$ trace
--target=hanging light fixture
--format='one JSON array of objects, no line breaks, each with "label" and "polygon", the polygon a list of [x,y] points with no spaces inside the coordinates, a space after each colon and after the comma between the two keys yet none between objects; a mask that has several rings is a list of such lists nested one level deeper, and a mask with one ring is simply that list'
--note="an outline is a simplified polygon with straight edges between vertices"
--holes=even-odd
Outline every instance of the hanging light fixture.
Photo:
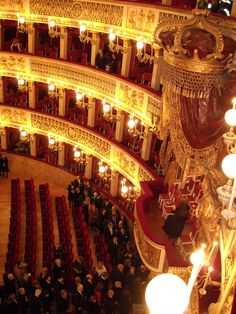
[{"label": "hanging light fixture", "polygon": [[138,40],[136,45],[137,49],[137,51],[136,55],[140,63],[145,63],[145,64],[149,62],[151,65],[153,62],[156,63],[158,62],[158,58],[153,55],[153,48],[151,45],[151,54],[146,53],[146,45],[142,40]]},{"label": "hanging light fixture", "polygon": [[48,33],[51,38],[56,38],[61,35],[59,31],[57,30],[57,26],[54,20],[50,20],[48,23]]},{"label": "hanging light fixture", "polygon": [[92,41],[92,37],[89,37],[88,32],[88,30],[86,26],[82,24],[81,23],[80,30],[80,34],[79,38],[82,43],[88,43]]},{"label": "hanging light fixture", "polygon": [[18,88],[19,92],[24,93],[28,91],[28,89],[26,81],[22,78],[18,78]]},{"label": "hanging light fixture", "polygon": [[28,31],[27,25],[26,21],[24,17],[19,17],[18,20],[17,24],[17,28],[18,32],[23,33],[27,33]]}]

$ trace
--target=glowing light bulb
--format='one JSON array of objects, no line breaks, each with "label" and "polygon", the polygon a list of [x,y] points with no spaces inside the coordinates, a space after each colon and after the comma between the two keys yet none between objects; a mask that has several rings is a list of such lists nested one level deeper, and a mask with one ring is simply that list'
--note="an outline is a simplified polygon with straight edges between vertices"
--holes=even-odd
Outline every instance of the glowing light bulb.
[{"label": "glowing light bulb", "polygon": [[54,28],[56,24],[55,21],[51,20],[53,21],[49,21],[49,27]]},{"label": "glowing light bulb", "polygon": [[21,87],[22,86],[25,84],[25,80],[21,78],[19,80],[18,78],[18,83]]},{"label": "glowing light bulb", "polygon": [[110,41],[114,41],[116,37],[117,36],[113,33],[110,33],[109,35],[109,39]]},{"label": "glowing light bulb", "polygon": [[194,265],[199,265],[203,264],[204,259],[205,255],[205,253],[203,249],[199,249],[201,250],[198,250],[195,252],[191,254],[190,259],[191,263]]},{"label": "glowing light bulb", "polygon": [[232,109],[228,110],[225,114],[225,120],[227,123],[228,124],[231,126],[236,126],[236,109]]},{"label": "glowing light bulb", "polygon": [[137,48],[140,49],[140,50],[144,48],[144,43],[142,41],[138,41],[137,44]]},{"label": "glowing light bulb", "polygon": [[99,172],[103,174],[103,172],[104,174],[106,169],[105,166],[102,165],[100,166],[99,167]]},{"label": "glowing light bulb", "polygon": [[111,106],[108,104],[106,102],[103,106],[103,110],[106,114],[107,113],[111,111]]},{"label": "glowing light bulb", "polygon": [[49,86],[49,91],[55,91],[55,85],[51,84]]},{"label": "glowing light bulb", "polygon": [[83,98],[83,94],[81,93],[77,93],[76,96],[77,101],[78,100],[82,100]]},{"label": "glowing light bulb", "polygon": [[79,158],[81,155],[80,151],[75,151],[74,153],[74,157],[77,158]]},{"label": "glowing light bulb", "polygon": [[135,122],[131,117],[130,120],[128,122],[128,126],[131,130],[132,129],[135,127]]},{"label": "glowing light bulb", "polygon": [[21,136],[23,137],[27,137],[27,131],[23,130],[21,132]]},{"label": "glowing light bulb", "polygon": [[54,138],[49,138],[49,144],[51,145],[55,145],[56,141]]},{"label": "glowing light bulb", "polygon": [[230,178],[236,178],[236,154],[230,154],[226,156],[225,156],[222,162],[222,169],[225,175]]},{"label": "glowing light bulb", "polygon": [[20,17],[19,19],[19,23],[22,24],[26,23],[25,22],[25,18],[24,17]]},{"label": "glowing light bulb", "polygon": [[80,27],[80,31],[83,32],[84,32],[88,29],[87,28],[85,25],[81,25]]}]

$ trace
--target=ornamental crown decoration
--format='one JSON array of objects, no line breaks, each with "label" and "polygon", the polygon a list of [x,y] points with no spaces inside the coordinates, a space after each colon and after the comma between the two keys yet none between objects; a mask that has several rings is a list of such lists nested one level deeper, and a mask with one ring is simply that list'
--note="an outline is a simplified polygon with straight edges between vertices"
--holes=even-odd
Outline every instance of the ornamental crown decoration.
[{"label": "ornamental crown decoration", "polygon": [[162,79],[162,83],[169,85],[178,93],[188,97],[194,98],[209,97],[213,88],[221,89],[224,83],[224,79],[223,75],[227,64],[232,58],[233,54],[236,49],[236,43],[232,38],[224,36],[208,10],[195,9],[191,18],[187,20],[175,22],[171,19],[161,22],[157,27],[154,33],[154,39],[155,43],[164,49]]}]

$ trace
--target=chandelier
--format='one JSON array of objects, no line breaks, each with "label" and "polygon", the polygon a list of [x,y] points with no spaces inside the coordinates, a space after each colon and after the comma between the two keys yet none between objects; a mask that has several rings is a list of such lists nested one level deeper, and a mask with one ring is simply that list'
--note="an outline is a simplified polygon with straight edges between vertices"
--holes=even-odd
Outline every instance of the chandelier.
[{"label": "chandelier", "polygon": [[[226,220],[226,225],[228,229],[232,230],[236,230],[236,206],[234,203],[236,192],[236,136],[234,132],[234,128],[236,125],[236,97],[233,100],[233,108],[229,110],[225,113],[225,119],[227,123],[230,127],[229,131],[223,135],[223,140],[226,145],[228,154],[229,155],[225,156],[222,162],[222,169],[224,173],[229,179],[226,185],[217,189],[217,192],[219,196],[219,199],[222,203],[224,208],[221,212],[222,217]],[[224,207],[228,204],[227,208]]]},{"label": "chandelier", "polygon": [[130,118],[128,122],[128,133],[134,138],[138,140],[139,139],[143,139],[144,135],[144,126],[142,121],[141,123],[141,130],[138,130],[137,125],[138,125],[138,121],[136,118],[134,121],[134,116],[132,115],[130,115]]},{"label": "chandelier", "polygon": [[145,63],[145,64],[149,62],[151,65],[153,62],[155,63],[159,62],[157,57],[153,55],[153,48],[151,45],[151,54],[146,53],[146,45],[143,41],[139,40],[141,41],[137,41],[137,51],[136,55],[140,63]]},{"label": "chandelier", "polygon": [[[109,43],[108,47],[111,52],[114,53],[119,53],[119,52],[123,53],[127,52],[127,48],[123,47],[124,46],[119,45],[119,40],[118,36],[115,35],[112,31],[113,30],[110,30],[109,39]],[[114,43],[114,42],[116,38],[116,43]]]},{"label": "chandelier", "polygon": [[25,130],[21,128],[20,129],[20,141],[24,143],[26,143],[30,142],[30,134]]},{"label": "chandelier", "polygon": [[50,20],[48,23],[48,33],[51,38],[56,38],[60,36],[62,34],[57,30],[57,26],[54,20]]},{"label": "chandelier", "polygon": [[18,81],[18,88],[19,92],[24,93],[28,91],[27,83],[26,82],[23,78],[19,78]]},{"label": "chandelier", "polygon": [[84,110],[89,107],[89,103],[87,103],[84,101],[85,95],[82,93],[78,91],[76,94],[76,104],[80,110],[81,109]]},{"label": "chandelier", "polygon": [[19,17],[17,24],[17,28],[18,32],[23,33],[27,33],[28,31],[28,30],[25,18],[23,17]]},{"label": "chandelier", "polygon": [[89,37],[87,27],[85,25],[81,25],[80,28],[80,33],[79,38],[82,43],[88,43],[92,41],[92,37]]}]

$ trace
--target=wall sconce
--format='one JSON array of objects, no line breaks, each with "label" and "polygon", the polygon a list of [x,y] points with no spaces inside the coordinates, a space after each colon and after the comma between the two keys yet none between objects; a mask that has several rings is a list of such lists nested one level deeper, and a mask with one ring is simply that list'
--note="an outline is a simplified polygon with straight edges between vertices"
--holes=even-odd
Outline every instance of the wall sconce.
[{"label": "wall sconce", "polygon": [[28,30],[25,18],[23,17],[19,17],[17,25],[17,28],[18,32],[23,33],[28,32]]},{"label": "wall sconce", "polygon": [[20,129],[20,141],[26,143],[30,142],[30,135],[27,131],[22,129],[21,127]]},{"label": "wall sconce", "polygon": [[92,41],[92,37],[89,37],[88,35],[88,31],[86,26],[85,25],[81,25],[80,28],[80,33],[79,38],[82,43],[90,43],[88,42]]},{"label": "wall sconce", "polygon": [[112,121],[116,119],[116,115],[113,115],[112,113],[113,107],[104,100],[102,103],[103,103],[103,118],[108,121]]},{"label": "wall sconce", "polygon": [[77,91],[76,94],[76,105],[77,105],[79,109],[86,110],[84,109],[89,108],[89,103],[85,103],[84,98],[85,96],[86,95],[81,92]]},{"label": "wall sconce", "polygon": [[236,135],[234,132],[234,128],[236,125],[236,97],[232,99],[233,104],[233,108],[229,110],[225,113],[225,120],[230,127],[230,130],[223,135],[223,140],[227,147],[227,152],[230,153],[235,145],[236,143]]},{"label": "wall sconce", "polygon": [[126,184],[126,179],[123,179],[121,182],[121,195],[123,198],[127,198],[128,196],[129,189],[127,185]]},{"label": "wall sconce", "polygon": [[[119,45],[119,40],[118,36],[117,36],[112,32],[110,32],[109,37],[109,46],[108,44],[109,50],[113,53],[117,53],[122,52],[120,53],[125,53],[127,52],[127,48],[122,47],[124,46]],[[114,42],[115,38],[116,40],[116,45]]]},{"label": "wall sconce", "polygon": [[144,136],[144,126],[142,122],[141,123],[141,128],[140,132],[137,128],[138,121],[136,118],[134,121],[134,116],[132,115],[130,115],[130,118],[128,122],[128,133],[133,137],[137,139],[142,139]]},{"label": "wall sconce", "polygon": [[55,85],[53,84],[49,84],[48,87],[48,94],[50,98],[55,99],[58,95],[57,89]]},{"label": "wall sconce", "polygon": [[18,88],[19,92],[24,93],[28,91],[28,89],[26,81],[22,78],[18,78]]},{"label": "wall sconce", "polygon": [[109,167],[104,165],[102,159],[98,164],[99,165],[99,169],[98,170],[99,174],[103,179],[106,175],[106,172],[108,168]]},{"label": "wall sconce", "polygon": [[74,153],[74,160],[78,163],[84,166],[87,164],[87,157],[86,153],[85,153],[82,151],[78,150],[78,149],[76,146],[74,149],[73,147]]},{"label": "wall sconce", "polygon": [[48,145],[49,149],[53,152],[58,150],[57,142],[55,138],[54,138],[49,135],[48,136]]},{"label": "wall sconce", "polygon": [[54,20],[50,20],[52,21],[49,21],[48,26],[48,33],[51,38],[58,38],[56,37],[60,36],[60,32],[57,31],[57,26]]},{"label": "wall sconce", "polygon": [[156,63],[158,62],[158,58],[153,55],[153,48],[151,45],[151,55],[147,54],[146,51],[146,44],[142,41],[137,41],[137,51],[136,55],[140,63],[145,63],[145,64],[149,62],[151,65],[153,62]]}]

